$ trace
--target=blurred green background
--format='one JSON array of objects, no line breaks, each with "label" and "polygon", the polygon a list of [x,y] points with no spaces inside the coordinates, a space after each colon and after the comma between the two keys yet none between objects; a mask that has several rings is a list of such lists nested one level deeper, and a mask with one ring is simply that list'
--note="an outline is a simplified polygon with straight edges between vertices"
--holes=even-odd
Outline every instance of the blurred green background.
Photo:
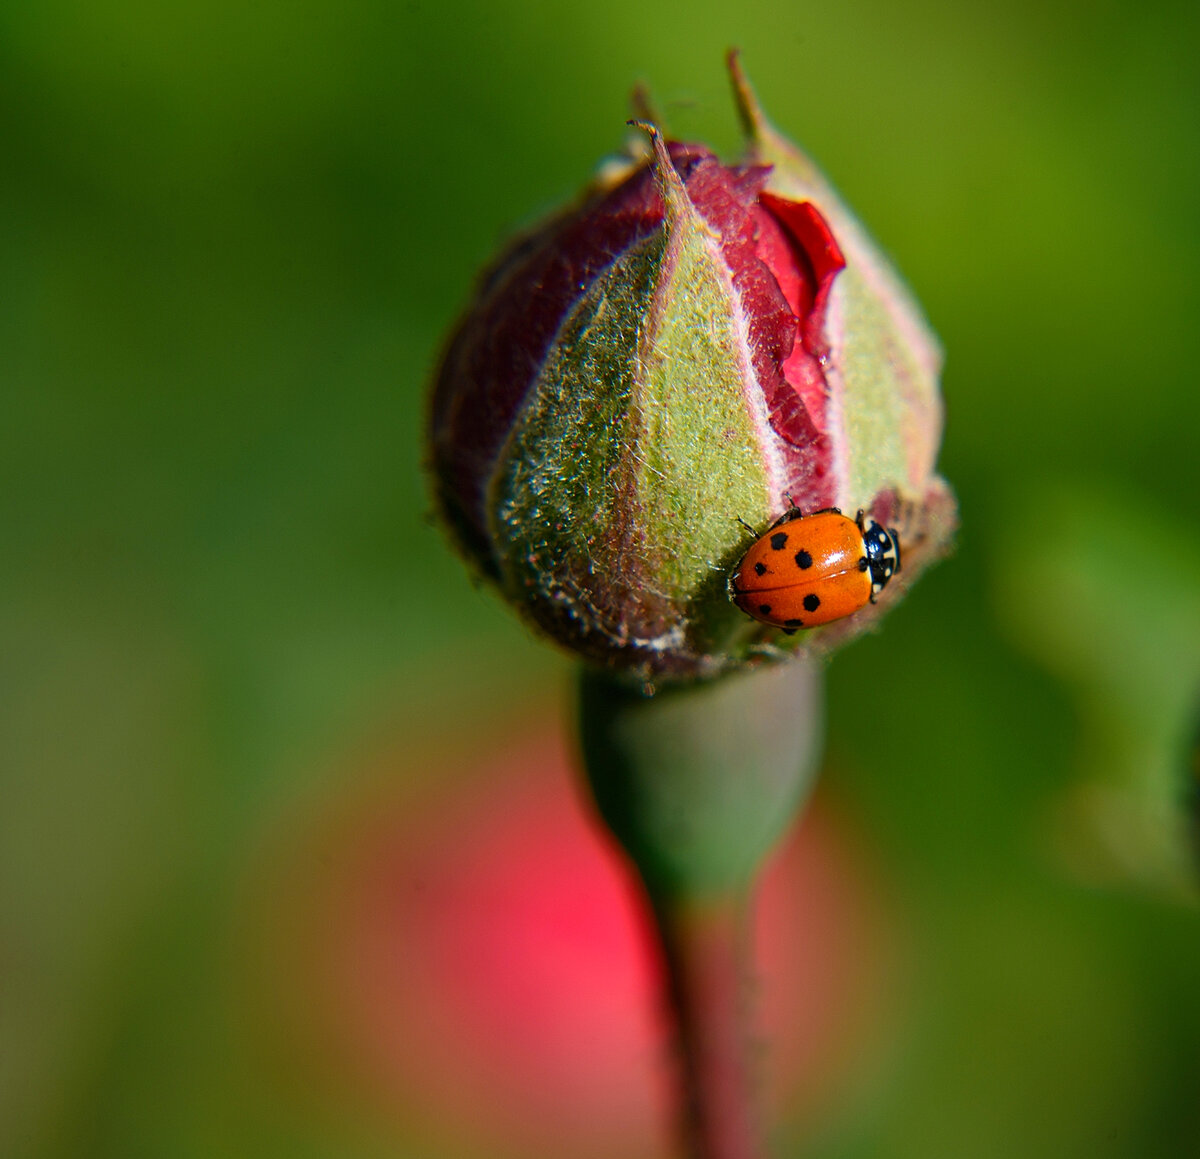
[{"label": "blurred green background", "polygon": [[947,346],[945,474],[959,490],[963,523],[957,555],[928,576],[879,636],[855,644],[831,665],[828,790],[858,826],[887,883],[906,975],[887,1039],[838,1110],[779,1134],[780,1155],[876,1159],[1194,1156],[1200,1143],[1200,924],[1186,898],[1179,810],[1200,712],[1200,517],[1197,513],[1200,337],[1200,9],[1188,2],[681,4],[266,2],[45,1],[0,7],[0,279],[0,1155],[19,1157],[448,1156],[454,1144],[341,1114],[321,1073],[281,1078],[242,987],[239,932],[271,832],[360,790],[366,749],[398,745],[397,777],[469,781],[458,762],[419,758],[447,734],[485,736],[515,717],[558,713],[569,667],[470,582],[431,523],[419,464],[424,381],[478,267],[508,232],[572,193],[621,138],[631,84],[649,80],[676,133],[737,150],[721,55],[737,43],[769,113],[813,153],[905,273]]}]

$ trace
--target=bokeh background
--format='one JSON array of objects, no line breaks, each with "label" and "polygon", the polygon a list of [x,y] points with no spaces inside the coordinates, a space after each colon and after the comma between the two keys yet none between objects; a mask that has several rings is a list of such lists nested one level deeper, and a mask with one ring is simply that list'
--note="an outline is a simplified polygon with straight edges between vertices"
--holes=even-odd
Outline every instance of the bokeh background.
[{"label": "bokeh background", "polygon": [[471,583],[430,522],[420,466],[423,383],[477,268],[508,232],[570,194],[621,140],[630,86],[648,80],[675,133],[738,148],[721,55],[736,43],[768,109],[823,165],[911,281],[947,347],[945,472],[960,492],[959,552],[829,671],[829,741],[821,797],[775,867],[763,913],[762,1052],[779,1156],[880,1159],[1194,1156],[1200,1146],[1200,916],[1189,900],[1184,813],[1200,718],[1200,517],[1197,513],[1200,335],[1200,8],[1164,0],[716,4],[494,2],[41,0],[0,6],[0,1153],[15,1159],[528,1155],[663,1157],[661,1028],[622,872],[573,795],[563,723],[570,667]]}]

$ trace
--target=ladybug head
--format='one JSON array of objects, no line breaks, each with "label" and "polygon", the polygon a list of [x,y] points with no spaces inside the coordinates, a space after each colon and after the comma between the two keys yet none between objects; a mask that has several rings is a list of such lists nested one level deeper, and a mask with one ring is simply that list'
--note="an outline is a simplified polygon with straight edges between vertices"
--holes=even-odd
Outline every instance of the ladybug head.
[{"label": "ladybug head", "polygon": [[887,584],[894,573],[900,569],[900,547],[898,535],[895,531],[884,527],[873,519],[867,518],[864,523],[863,536],[872,582],[872,595],[878,594]]}]

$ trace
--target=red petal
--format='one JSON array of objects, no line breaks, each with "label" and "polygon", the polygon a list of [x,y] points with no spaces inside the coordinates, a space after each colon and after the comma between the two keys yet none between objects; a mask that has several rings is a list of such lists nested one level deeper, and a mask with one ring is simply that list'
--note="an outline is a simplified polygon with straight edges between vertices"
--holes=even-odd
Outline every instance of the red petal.
[{"label": "red petal", "polygon": [[809,259],[816,277],[819,297],[827,290],[834,277],[847,263],[827,223],[812,202],[793,202],[765,192],[760,195],[760,202],[771,211],[801,247]]},{"label": "red petal", "polygon": [[801,321],[801,336],[805,350],[821,361],[828,355],[828,344],[825,334],[825,311],[829,292],[835,277],[846,265],[845,258],[827,223],[813,203],[792,201],[764,192],[759,199],[763,207],[772,213],[778,222],[807,258],[816,281],[816,291],[810,311]]}]

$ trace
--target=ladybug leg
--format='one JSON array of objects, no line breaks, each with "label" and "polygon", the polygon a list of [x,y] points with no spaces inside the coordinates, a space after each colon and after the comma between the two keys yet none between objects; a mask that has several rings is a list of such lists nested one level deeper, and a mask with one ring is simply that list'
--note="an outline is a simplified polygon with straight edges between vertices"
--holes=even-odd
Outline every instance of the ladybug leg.
[{"label": "ladybug leg", "polygon": [[758,532],[744,520],[740,516],[736,516],[736,520],[747,532],[756,537],[758,536]]},{"label": "ladybug leg", "polygon": [[[789,492],[785,492],[782,497],[788,502],[788,507],[784,514],[777,519],[771,526],[773,528],[792,521],[805,517],[805,512],[796,502],[793,495]],[[810,512],[807,514],[815,514],[820,512]]]},{"label": "ladybug leg", "polygon": [[855,520],[860,532],[865,531],[864,522],[864,516],[865,514],[864,509],[859,508]]},{"label": "ladybug leg", "polygon": [[798,629],[792,628],[783,628],[779,630],[781,630],[784,635],[790,636],[794,635]]},{"label": "ladybug leg", "polygon": [[842,515],[841,509],[834,507],[829,507],[812,512],[811,515],[831,513],[833,514]]}]

